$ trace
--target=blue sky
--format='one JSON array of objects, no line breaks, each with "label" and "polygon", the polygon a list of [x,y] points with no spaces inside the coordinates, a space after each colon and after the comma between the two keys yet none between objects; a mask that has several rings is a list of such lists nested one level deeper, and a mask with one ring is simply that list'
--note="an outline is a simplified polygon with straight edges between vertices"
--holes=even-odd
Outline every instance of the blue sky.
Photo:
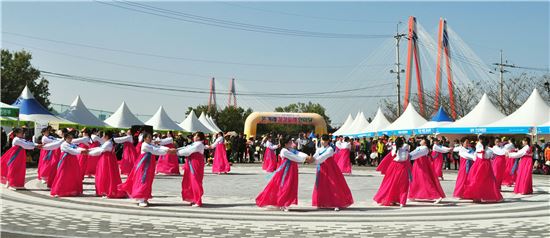
[{"label": "blue sky", "polygon": [[[2,47],[12,50],[27,49],[33,53],[33,65],[46,71],[134,82],[207,89],[210,77],[215,77],[218,91],[228,90],[230,77],[236,77],[237,92],[317,92],[348,89],[373,85],[383,85],[350,94],[379,95],[394,94],[394,76],[386,72],[392,67],[395,52],[390,39],[333,39],[287,36],[235,30],[179,21],[122,9],[95,2],[2,2]],[[394,35],[396,21],[406,22],[409,15],[416,16],[419,23],[433,35],[440,17],[446,17],[450,26],[486,64],[498,61],[499,49],[503,49],[511,64],[547,68],[549,64],[549,2],[344,2],[161,2],[143,2],[152,6],[201,16],[259,25],[318,32]],[[187,107],[207,103],[208,95],[203,95],[133,89],[52,78],[48,78],[50,82],[51,102],[69,104],[79,94],[89,108],[114,111],[124,99],[135,113],[152,115],[161,104],[175,121],[182,121]],[[274,98],[237,96],[239,105],[252,108],[256,111],[269,111],[276,107],[299,101],[312,101],[324,104],[335,123],[343,122],[348,113],[354,114],[360,109],[369,117],[375,112],[379,98],[312,99],[302,98]],[[56,43],[19,36],[15,34],[116,49],[169,56],[221,61],[259,64],[301,66],[297,67],[266,67],[243,65],[208,63],[140,56]],[[218,104],[227,105],[227,95],[217,95]]]}]

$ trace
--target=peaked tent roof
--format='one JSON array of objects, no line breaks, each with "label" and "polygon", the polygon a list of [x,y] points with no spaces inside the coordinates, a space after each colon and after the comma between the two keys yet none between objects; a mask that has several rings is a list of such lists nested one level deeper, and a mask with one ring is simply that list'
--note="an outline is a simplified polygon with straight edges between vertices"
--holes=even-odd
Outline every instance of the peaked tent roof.
[{"label": "peaked tent roof", "polygon": [[193,110],[191,110],[191,111],[185,119],[178,125],[186,131],[191,132],[195,132],[200,131],[206,133],[210,133],[211,130],[201,123],[197,117],[196,116]]},{"label": "peaked tent roof", "polygon": [[214,120],[211,116],[207,116],[207,119],[210,123],[216,130],[221,132],[222,131],[217,125]]},{"label": "peaked tent roof", "polygon": [[345,132],[345,135],[350,135],[359,133],[363,131],[367,128],[369,124],[364,115],[363,112],[359,112],[352,124],[349,126]]},{"label": "peaked tent roof", "polygon": [[484,94],[477,105],[466,115],[460,119],[448,125],[442,127],[438,129],[439,133],[461,134],[470,133],[478,133],[477,128],[483,126],[501,119],[506,116],[502,113],[491,103],[486,94]]},{"label": "peaked tent roof", "polygon": [[444,107],[440,107],[438,110],[431,119],[431,121],[442,122],[452,122],[454,121],[447,113],[443,108]]},{"label": "peaked tent roof", "polygon": [[364,133],[371,134],[382,130],[387,127],[391,124],[387,119],[383,113],[380,107],[377,110],[377,111],[374,118],[369,125],[365,130]]},{"label": "peaked tent roof", "polygon": [[119,107],[110,117],[103,121],[110,126],[117,128],[129,128],[133,125],[143,125],[144,123],[137,118],[130,110],[125,102],[123,101],[121,105]]},{"label": "peaked tent roof", "polygon": [[396,119],[393,123],[381,131],[389,132],[387,134],[412,134],[412,130],[417,128],[425,124],[428,121],[420,115],[410,103],[406,109],[400,117]]},{"label": "peaked tent roof", "polygon": [[339,129],[332,134],[336,135],[340,135],[348,129],[351,124],[352,124],[354,119],[353,118],[349,113],[347,118]]},{"label": "peaked tent roof", "polygon": [[60,115],[62,117],[68,120],[78,123],[82,125],[93,126],[108,126],[104,122],[100,120],[94,115],[90,112],[84,104],[79,96],[77,96],[68,109]]},{"label": "peaked tent roof", "polygon": [[438,110],[431,119],[431,120],[426,123],[420,127],[414,130],[415,135],[416,134],[433,134],[437,132],[437,128],[451,124],[453,121],[453,119],[449,117],[445,110],[441,106]]},{"label": "peaked tent roof", "polygon": [[540,95],[537,89],[535,89],[521,107],[518,108],[515,112],[504,118],[486,126],[487,133],[529,133],[530,129],[547,122],[550,118],[550,108]]},{"label": "peaked tent roof", "polygon": [[54,115],[41,105],[34,97],[26,85],[21,94],[18,98],[12,105],[19,108],[19,119],[26,121],[51,122],[72,123],[71,121],[58,117]]},{"label": "peaked tent roof", "polygon": [[198,119],[209,131],[208,132],[216,133],[219,132],[216,128],[215,129],[211,123],[210,123],[206,117],[204,112],[201,112],[201,114]]},{"label": "peaked tent roof", "polygon": [[163,107],[164,106],[160,106],[156,113],[147,121],[144,123],[147,125],[153,126],[154,131],[155,130],[167,130],[182,131],[182,128],[175,123],[168,115],[165,111]]}]

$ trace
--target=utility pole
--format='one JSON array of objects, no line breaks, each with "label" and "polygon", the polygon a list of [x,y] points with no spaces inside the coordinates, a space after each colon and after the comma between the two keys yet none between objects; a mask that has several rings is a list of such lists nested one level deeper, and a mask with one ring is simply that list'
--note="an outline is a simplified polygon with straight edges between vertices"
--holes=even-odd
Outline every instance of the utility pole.
[{"label": "utility pole", "polygon": [[499,94],[499,98],[501,109],[504,113],[504,93],[503,89],[504,83],[504,73],[508,72],[509,71],[505,70],[505,67],[516,68],[516,66],[511,64],[507,64],[507,60],[506,63],[503,58],[503,50],[500,50],[500,63],[495,63],[493,64],[499,67],[499,73],[500,80],[499,85],[500,83]]},{"label": "utility pole", "polygon": [[394,37],[396,40],[396,62],[395,64],[396,70],[390,70],[390,73],[395,73],[396,75],[397,96],[397,102],[398,114],[396,115],[400,116],[401,114],[400,84],[400,74],[405,72],[404,70],[400,69],[400,46],[399,48],[401,38],[405,37],[407,35],[405,34],[399,34],[399,25],[402,22],[398,22],[397,25],[396,30],[396,34]]}]

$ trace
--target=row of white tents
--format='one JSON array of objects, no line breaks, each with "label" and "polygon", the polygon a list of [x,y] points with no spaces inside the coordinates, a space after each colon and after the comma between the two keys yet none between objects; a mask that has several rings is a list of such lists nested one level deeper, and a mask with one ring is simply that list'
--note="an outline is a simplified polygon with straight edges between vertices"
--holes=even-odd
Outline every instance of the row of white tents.
[{"label": "row of white tents", "polygon": [[25,121],[30,121],[44,123],[77,124],[86,126],[99,127],[129,128],[133,125],[148,125],[152,126],[154,130],[167,131],[179,131],[194,132],[201,131],[207,133],[216,133],[221,131],[212,118],[203,112],[198,119],[193,109],[182,122],[178,124],[170,118],[162,106],[156,112],[150,119],[145,122],[140,121],[130,110],[124,100],[119,107],[110,117],[103,121],[99,119],[89,111],[89,110],[78,95],[67,110],[58,115],[54,115],[45,108],[35,99],[33,95],[26,86],[20,96],[12,106],[19,107],[19,119]]},{"label": "row of white tents", "polygon": [[390,123],[379,108],[373,120],[369,124],[362,112],[358,113],[354,120],[350,114],[343,125],[332,135],[339,136],[362,137],[366,136],[383,135],[404,135],[427,134],[529,134],[533,135],[542,134],[550,134],[550,108],[535,88],[531,94],[521,107],[511,114],[507,116],[498,110],[490,101],[486,94],[482,96],[478,104],[467,114],[463,117],[453,122],[453,121],[442,108],[428,121],[417,112],[414,107],[410,104],[399,118],[392,123]]}]

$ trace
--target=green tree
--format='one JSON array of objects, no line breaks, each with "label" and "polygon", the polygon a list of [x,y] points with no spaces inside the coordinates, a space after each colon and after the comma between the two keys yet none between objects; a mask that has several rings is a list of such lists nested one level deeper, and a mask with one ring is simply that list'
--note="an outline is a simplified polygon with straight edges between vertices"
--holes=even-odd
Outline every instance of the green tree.
[{"label": "green tree", "polygon": [[19,96],[26,85],[31,91],[40,104],[50,109],[49,92],[49,82],[45,78],[41,76],[40,71],[31,65],[32,54],[26,51],[9,52],[11,51],[3,49],[1,51],[1,101],[8,104],[13,103]]},{"label": "green tree", "polygon": [[253,112],[250,108],[246,109],[239,107],[236,108],[232,107],[227,107],[221,110],[220,110],[215,107],[211,107],[209,111],[207,105],[199,105],[195,107],[189,107],[186,113],[186,116],[192,109],[198,116],[203,112],[211,116],[212,116],[222,131],[227,132],[229,131],[242,132],[244,131],[244,122],[249,115]]}]

